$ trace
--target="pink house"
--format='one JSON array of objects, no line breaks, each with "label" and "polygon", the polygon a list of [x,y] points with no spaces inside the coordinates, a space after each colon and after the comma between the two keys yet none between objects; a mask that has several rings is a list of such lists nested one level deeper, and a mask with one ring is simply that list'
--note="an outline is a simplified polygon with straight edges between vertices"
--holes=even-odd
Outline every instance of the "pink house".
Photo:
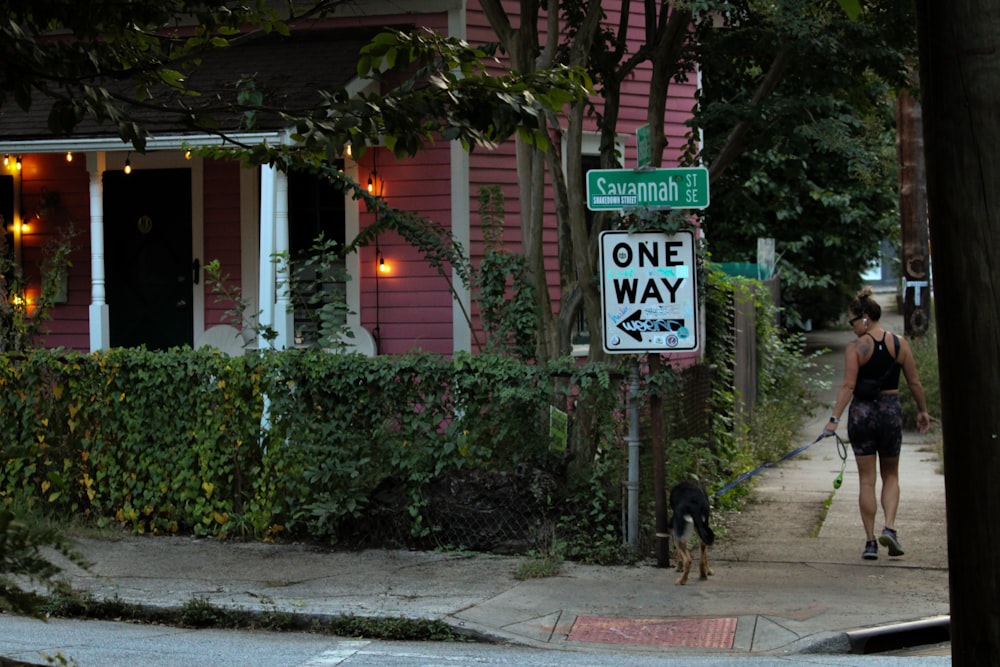
[{"label": "pink house", "polygon": [[[68,226],[75,229],[73,267],[42,344],[84,351],[144,344],[151,348],[208,344],[233,349],[235,332],[221,326],[228,305],[217,303],[205,284],[203,266],[216,258],[250,303],[250,309],[278,331],[277,348],[294,346],[296,323],[278,286],[281,280],[270,258],[274,252],[305,248],[318,231],[348,243],[372,221],[363,204],[310,177],[189,155],[187,147],[217,145],[220,138],[147,119],[151,136],[144,155],[130,150],[111,127],[84,123],[72,136],[53,137],[46,127],[47,103],[39,99],[29,114],[8,102],[0,110],[0,214],[12,253],[29,278],[28,300],[40,289],[42,248]],[[478,44],[496,39],[476,0],[425,0],[409,3],[358,0],[325,21],[296,26],[290,40],[262,40],[234,49],[203,74],[221,82],[255,71],[258,89],[301,107],[317,98],[315,91],[335,83],[356,91],[370,83],[354,78],[357,51],[379,28],[422,26]],[[378,272],[374,246],[347,257],[349,322],[359,350],[369,354],[419,350],[447,354],[460,350],[476,351],[474,328],[462,313],[473,312],[472,296],[454,279],[455,295],[444,278],[402,239],[387,235],[378,242],[388,272]],[[356,159],[344,155],[343,170],[360,184],[373,176],[385,199],[394,207],[416,212],[446,226],[476,262],[484,247],[477,214],[479,188],[499,184],[506,198],[506,247],[517,249],[518,201],[513,141],[491,151],[466,152],[458,144],[440,141],[410,160],[400,161],[381,148]],[[645,122],[649,69],[644,68],[627,83],[618,135],[626,166],[636,165],[636,129]],[[696,90],[693,83],[672,85],[667,126],[670,147],[664,166],[676,163]],[[261,118],[252,131],[240,131],[236,123],[226,130],[243,143],[291,142],[289,129],[276,118]],[[555,213],[546,242],[554,296],[557,278]],[[585,165],[597,167],[598,135],[587,136],[583,149]],[[642,37],[642,0],[632,0],[636,41]],[[616,25],[618,16],[609,8],[608,22]],[[401,5],[415,8],[399,14]]]}]

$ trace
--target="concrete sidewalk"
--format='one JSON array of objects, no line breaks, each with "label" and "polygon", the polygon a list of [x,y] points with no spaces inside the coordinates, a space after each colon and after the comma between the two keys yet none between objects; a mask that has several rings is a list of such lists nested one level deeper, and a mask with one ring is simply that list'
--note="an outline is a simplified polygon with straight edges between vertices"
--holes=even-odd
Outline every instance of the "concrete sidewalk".
[{"label": "concrete sidewalk", "polygon": [[[196,597],[224,607],[306,614],[438,619],[479,638],[572,650],[707,652],[782,655],[804,652],[847,652],[876,646],[870,639],[917,628],[917,643],[939,640],[949,612],[943,476],[925,437],[906,433],[901,461],[902,498],[897,527],[907,555],[890,559],[883,548],[877,562],[860,559],[864,538],[857,506],[857,474],[850,453],[841,489],[832,488],[842,464],[832,439],[823,440],[803,453],[754,477],[756,499],[741,516],[719,517],[731,527],[731,536],[718,540],[710,555],[715,575],[705,582],[694,578],[685,586],[674,585],[675,573],[647,563],[632,567],[598,567],[567,563],[559,577],[524,581],[514,579],[519,558],[450,552],[365,551],[343,552],[305,546],[226,542],[178,537],[125,537],[116,541],[81,539],[78,545],[94,566],[91,572],[71,571],[74,586],[100,597],[118,597],[129,603],[178,607]],[[844,345],[852,334],[846,331],[810,333],[810,344],[832,348],[819,362],[830,366],[821,373],[830,385],[824,394],[825,403],[804,428],[800,445],[813,440],[822,431],[840,379]],[[817,536],[789,517],[813,516],[810,526],[822,525]],[[921,649],[929,654],[950,655],[947,643]],[[902,333],[902,324],[886,317],[885,326]],[[740,524],[759,526],[749,535]]]}]

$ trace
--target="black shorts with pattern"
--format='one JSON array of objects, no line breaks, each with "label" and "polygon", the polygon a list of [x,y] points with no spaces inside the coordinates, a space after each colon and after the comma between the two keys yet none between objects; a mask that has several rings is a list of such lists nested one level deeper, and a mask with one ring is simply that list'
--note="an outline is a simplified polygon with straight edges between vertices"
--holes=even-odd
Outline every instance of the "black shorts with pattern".
[{"label": "black shorts with pattern", "polygon": [[848,436],[855,456],[864,456],[877,454],[883,458],[895,458],[900,455],[902,438],[902,409],[898,394],[881,394],[877,399],[869,401],[854,399],[850,405],[848,417]]}]

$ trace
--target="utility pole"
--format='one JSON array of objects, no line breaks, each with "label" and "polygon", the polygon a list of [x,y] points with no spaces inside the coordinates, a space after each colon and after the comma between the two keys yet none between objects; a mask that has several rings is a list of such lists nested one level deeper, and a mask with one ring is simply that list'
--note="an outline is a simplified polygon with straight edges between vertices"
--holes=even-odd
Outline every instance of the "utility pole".
[{"label": "utility pole", "polygon": [[1000,167],[1000,50],[996,47],[1000,28],[1000,5],[993,0],[964,0],[960,2],[917,0],[921,91],[927,166],[928,200],[936,266],[934,279],[941,397],[949,563],[952,663],[956,667],[1000,666],[1000,585],[1000,531],[996,530],[1000,508],[1000,411],[996,410],[1000,399],[1000,264],[1000,232],[998,226]]},{"label": "utility pole", "polygon": [[920,103],[905,89],[898,96],[896,105],[898,148],[899,207],[901,223],[904,332],[906,336],[922,336],[927,333],[930,322],[930,269],[927,194],[923,139],[922,113]]}]

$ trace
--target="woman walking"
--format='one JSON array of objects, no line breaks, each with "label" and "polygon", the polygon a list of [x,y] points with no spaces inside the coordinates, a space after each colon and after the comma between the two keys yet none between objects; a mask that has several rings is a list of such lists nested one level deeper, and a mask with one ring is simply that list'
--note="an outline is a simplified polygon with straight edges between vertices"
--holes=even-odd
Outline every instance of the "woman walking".
[{"label": "woman walking", "polygon": [[[901,370],[919,410],[916,421],[920,433],[926,433],[930,424],[925,395],[914,360],[911,348],[906,340],[883,328],[880,323],[881,307],[872,297],[872,288],[864,288],[849,306],[849,324],[857,338],[847,345],[843,381],[830,419],[824,430],[825,435],[834,435],[844,410],[850,402],[847,429],[859,473],[859,506],[866,539],[862,558],[870,560],[878,559],[878,543],[887,547],[889,556],[902,556],[904,551],[895,528],[895,523],[900,494],[898,468],[902,439],[902,410],[898,394],[899,375]],[[875,536],[876,500],[876,475],[878,471],[882,478],[881,503],[884,519],[884,526],[877,541]]]}]

